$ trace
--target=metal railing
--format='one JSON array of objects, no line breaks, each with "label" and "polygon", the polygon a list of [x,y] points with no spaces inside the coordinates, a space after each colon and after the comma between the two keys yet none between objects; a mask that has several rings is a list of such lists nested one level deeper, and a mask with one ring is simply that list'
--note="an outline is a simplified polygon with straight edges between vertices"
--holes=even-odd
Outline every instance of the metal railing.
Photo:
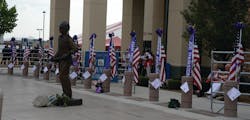
[{"label": "metal railing", "polygon": [[[210,87],[211,89],[211,94],[210,98],[211,106],[211,111],[217,113],[224,109],[224,105],[221,107],[216,106],[220,109],[216,109],[218,110],[216,112],[215,107],[217,104],[224,104],[224,101],[218,101],[214,100],[213,94],[218,94],[223,95],[225,94],[224,91],[218,90],[220,91],[213,91],[213,86],[212,88],[213,83],[220,83],[223,87],[224,81],[214,81],[213,75],[212,75]],[[229,64],[232,62],[230,61],[225,61],[215,60],[214,55],[215,57],[215,54],[221,55],[219,54],[226,54],[233,55],[234,51],[212,51],[211,54],[211,71],[212,73],[225,74],[229,75],[229,71],[220,71],[214,70],[214,64]],[[244,76],[250,76],[250,71],[242,71],[239,73],[239,77]],[[238,89],[240,89],[240,85],[248,85],[250,88],[250,81],[246,82],[244,82],[240,81],[238,84]],[[250,96],[250,93],[241,93],[241,96]],[[245,61],[243,65],[250,65],[250,61]],[[236,103],[239,105],[246,105],[250,106],[249,104],[243,103]],[[250,55],[250,52],[244,52],[244,55]]]},{"label": "metal railing", "polygon": [[[117,74],[118,80],[121,80],[128,65],[129,64],[128,59],[126,55],[127,52],[121,51],[119,51],[119,54],[117,62]],[[34,52],[31,52],[28,58],[29,68],[32,68],[36,63],[40,61],[43,62],[40,64],[45,65],[48,61],[49,63],[48,56],[47,58],[48,54],[47,52],[44,52],[43,57],[40,56],[40,53],[38,53],[38,50],[32,51]],[[8,69],[8,65],[11,61],[11,54],[10,52],[6,52],[4,53],[0,53],[0,60],[1,62],[0,66],[0,70],[3,69]],[[14,69],[20,69],[20,68],[24,61],[23,56],[24,53],[22,52],[16,52],[16,59],[14,67]],[[78,80],[83,80],[82,74],[86,71],[85,68],[85,55],[84,57],[82,53],[81,56],[81,60],[78,73]],[[55,76],[55,74],[50,74],[51,76]],[[41,70],[39,71],[42,71],[43,66],[42,65]],[[54,70],[51,72],[55,72],[55,70]],[[72,68],[71,71],[72,72],[73,72]],[[98,52],[97,50],[96,52]],[[56,63],[55,65],[57,65]]]}]

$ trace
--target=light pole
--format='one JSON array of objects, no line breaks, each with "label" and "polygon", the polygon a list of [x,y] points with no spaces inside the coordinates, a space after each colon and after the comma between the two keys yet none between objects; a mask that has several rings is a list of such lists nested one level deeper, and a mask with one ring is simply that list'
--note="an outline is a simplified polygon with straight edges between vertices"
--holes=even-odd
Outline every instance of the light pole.
[{"label": "light pole", "polygon": [[45,25],[45,13],[47,12],[43,11],[42,14],[43,12],[43,39],[44,41],[44,37]]},{"label": "light pole", "polygon": [[35,29],[37,30],[39,34],[39,39],[40,37],[40,32],[44,29]]}]

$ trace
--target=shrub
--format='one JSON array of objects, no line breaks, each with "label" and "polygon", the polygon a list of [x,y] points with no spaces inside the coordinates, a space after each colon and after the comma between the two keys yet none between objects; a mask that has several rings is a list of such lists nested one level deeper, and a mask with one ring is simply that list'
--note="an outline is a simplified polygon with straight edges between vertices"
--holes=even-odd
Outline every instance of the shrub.
[{"label": "shrub", "polygon": [[148,87],[148,84],[149,78],[145,76],[139,76],[139,80],[137,84],[139,86],[143,86]]},{"label": "shrub", "polygon": [[180,88],[181,83],[180,80],[168,80],[168,89],[173,90],[179,90]]},{"label": "shrub", "polygon": [[168,86],[166,82],[164,82],[161,87],[161,89],[167,89],[168,87]]}]

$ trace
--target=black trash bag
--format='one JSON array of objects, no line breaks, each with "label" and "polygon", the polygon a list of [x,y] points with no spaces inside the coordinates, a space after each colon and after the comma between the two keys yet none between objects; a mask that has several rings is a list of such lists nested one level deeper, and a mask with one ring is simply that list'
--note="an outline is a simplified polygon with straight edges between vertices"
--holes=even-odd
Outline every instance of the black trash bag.
[{"label": "black trash bag", "polygon": [[171,98],[169,103],[168,104],[168,108],[179,108],[180,106],[180,102],[176,99]]}]

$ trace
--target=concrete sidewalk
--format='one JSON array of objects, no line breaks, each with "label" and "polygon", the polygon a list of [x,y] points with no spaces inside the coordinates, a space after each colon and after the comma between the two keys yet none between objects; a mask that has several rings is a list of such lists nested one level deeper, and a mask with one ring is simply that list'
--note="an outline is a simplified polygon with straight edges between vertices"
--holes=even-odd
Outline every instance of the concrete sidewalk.
[{"label": "concrete sidewalk", "polygon": [[111,92],[109,93],[98,94],[94,92],[94,86],[92,86],[93,89],[89,90],[83,89],[83,84],[78,84],[73,87],[73,97],[78,98],[83,98],[85,104],[81,106],[71,107],[56,107],[36,108],[32,106],[32,102],[36,96],[43,94],[44,95],[49,95],[59,93],[61,93],[61,86],[53,81],[38,80],[31,78],[33,77],[24,78],[26,77],[16,76],[0,75],[0,88],[2,88],[4,92],[3,120],[151,120],[155,119],[188,120],[233,120],[237,119],[242,120],[248,120],[250,117],[250,106],[238,106],[238,118],[229,118],[223,117],[223,114],[215,114],[210,112],[210,100],[206,98],[198,98],[195,96],[193,96],[193,109],[171,109],[167,107],[167,103],[171,98],[175,98],[180,101],[181,94],[177,92],[173,92],[164,90],[160,90],[160,97],[159,102],[148,102],[148,88],[136,86],[135,89],[135,93],[132,97],[128,97],[122,96],[123,92],[123,87],[121,83],[111,83]]}]

